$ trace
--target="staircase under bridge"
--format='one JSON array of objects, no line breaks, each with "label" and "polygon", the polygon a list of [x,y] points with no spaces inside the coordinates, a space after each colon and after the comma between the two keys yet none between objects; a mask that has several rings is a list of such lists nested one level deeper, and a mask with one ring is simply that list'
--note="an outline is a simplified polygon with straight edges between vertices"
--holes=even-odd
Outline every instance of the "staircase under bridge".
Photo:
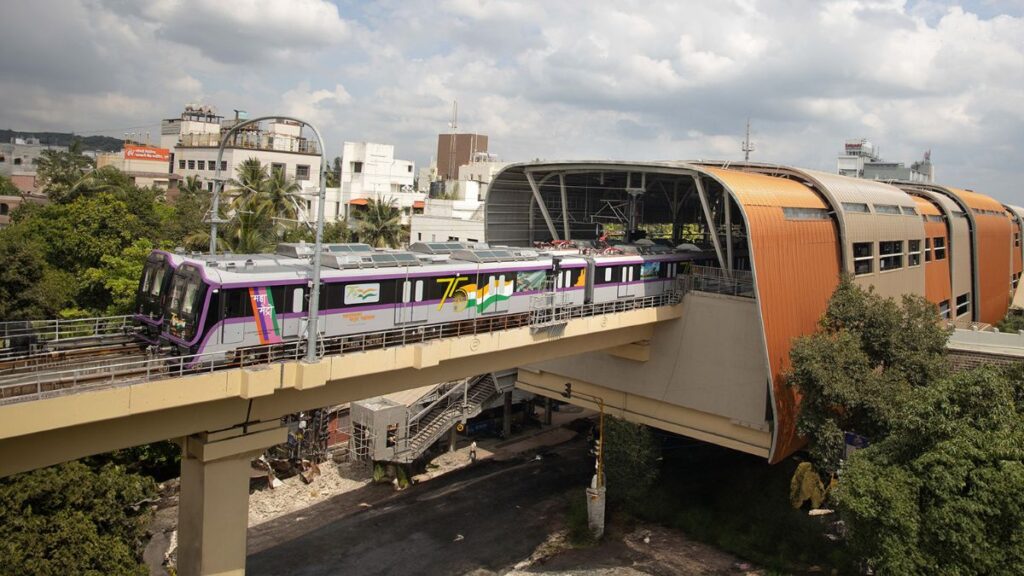
[{"label": "staircase under bridge", "polygon": [[501,377],[492,372],[405,392],[354,402],[351,407],[352,437],[350,441],[352,453],[356,459],[408,463],[416,460],[457,425],[480,414],[495,397],[514,388],[514,373]]}]

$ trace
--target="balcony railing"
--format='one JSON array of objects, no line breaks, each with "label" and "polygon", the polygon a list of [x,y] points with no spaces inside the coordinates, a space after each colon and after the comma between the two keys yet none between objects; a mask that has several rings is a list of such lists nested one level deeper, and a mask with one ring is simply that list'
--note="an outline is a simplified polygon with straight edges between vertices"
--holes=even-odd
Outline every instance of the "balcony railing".
[{"label": "balcony railing", "polygon": [[[320,154],[318,143],[306,139],[266,133],[254,133],[244,132],[234,135],[227,144],[227,148],[235,148],[309,154]],[[181,135],[178,147],[219,147],[221,134],[217,133],[190,133]]]},{"label": "balcony railing", "polygon": [[736,270],[729,272],[719,268],[692,265],[688,270],[684,269],[680,276],[680,282],[684,292],[694,291],[720,294],[750,298],[756,298],[752,273],[748,271],[740,271]]}]

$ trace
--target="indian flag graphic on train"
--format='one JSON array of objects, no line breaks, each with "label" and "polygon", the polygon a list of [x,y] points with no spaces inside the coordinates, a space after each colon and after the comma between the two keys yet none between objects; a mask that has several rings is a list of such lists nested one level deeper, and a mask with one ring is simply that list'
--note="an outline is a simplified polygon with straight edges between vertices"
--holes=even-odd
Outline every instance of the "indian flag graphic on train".
[{"label": "indian flag graphic on train", "polygon": [[513,294],[514,282],[510,280],[502,282],[498,279],[493,279],[486,285],[479,287],[475,284],[468,284],[459,288],[458,292],[466,298],[465,307],[476,307],[477,311],[484,311],[499,301],[510,299]]}]

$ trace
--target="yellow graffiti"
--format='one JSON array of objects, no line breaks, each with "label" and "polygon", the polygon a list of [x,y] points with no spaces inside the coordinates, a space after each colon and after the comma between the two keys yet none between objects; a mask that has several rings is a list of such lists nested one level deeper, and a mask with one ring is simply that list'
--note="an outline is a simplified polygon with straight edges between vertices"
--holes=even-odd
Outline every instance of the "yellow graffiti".
[{"label": "yellow graffiti", "polygon": [[443,278],[437,279],[437,283],[445,283],[448,285],[442,297],[437,309],[441,311],[447,299],[453,296],[460,282],[464,281],[468,281],[468,277],[452,277],[450,278]]}]

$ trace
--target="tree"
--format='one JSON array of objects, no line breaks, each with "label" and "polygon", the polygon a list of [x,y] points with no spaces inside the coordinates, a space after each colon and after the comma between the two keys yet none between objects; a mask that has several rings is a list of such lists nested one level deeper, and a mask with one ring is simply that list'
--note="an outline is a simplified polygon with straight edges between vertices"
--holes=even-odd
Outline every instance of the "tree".
[{"label": "tree", "polygon": [[274,171],[266,185],[264,201],[270,203],[270,210],[276,220],[279,236],[287,229],[294,228],[297,222],[289,222],[297,220],[299,213],[299,207],[304,202],[299,195],[302,187],[294,180],[288,179],[282,171]]},{"label": "tree", "polygon": [[57,313],[72,300],[74,281],[72,275],[51,268],[46,264],[44,246],[27,235],[22,227],[16,225],[0,231],[0,321],[4,321],[56,317]]},{"label": "tree", "polygon": [[7,175],[0,174],[0,196],[22,196],[21,190],[16,187],[11,179]]},{"label": "tree", "polygon": [[326,173],[326,186],[332,188],[336,188],[340,186],[341,170],[341,157],[335,157],[332,161]]},{"label": "tree", "polygon": [[236,169],[236,177],[229,181],[234,197],[231,205],[236,209],[247,206],[250,202],[263,196],[266,190],[270,177],[267,166],[263,165],[257,158],[249,158],[241,163]]},{"label": "tree", "polygon": [[0,573],[48,575],[78,574],[95,575],[144,575],[149,573],[140,561],[139,548],[145,533],[146,506],[141,504],[156,493],[152,480],[129,474],[119,467],[110,465],[94,470],[77,461],[11,477],[0,480]]},{"label": "tree", "polygon": [[845,432],[853,432],[870,438],[884,436],[903,415],[908,392],[931,381],[945,372],[944,349],[949,334],[937,323],[937,307],[918,296],[905,296],[900,304],[859,287],[847,276],[842,279],[828,305],[818,333],[798,339],[791,350],[792,368],[786,379],[787,384],[797,387],[802,397],[797,430],[809,439],[811,455],[823,472],[837,471]]},{"label": "tree", "polygon": [[[990,366],[953,374],[943,355],[948,333],[941,327],[935,307],[918,297],[905,297],[900,304],[855,286],[847,277],[837,289],[820,324],[819,332],[796,342],[791,353],[793,367],[787,382],[799,388],[803,399],[797,428],[808,437],[812,458],[824,472],[840,471],[831,498],[848,531],[850,549],[880,574],[1024,574],[1024,539],[1019,536],[1024,520],[1024,366],[998,370]],[[870,446],[853,453],[841,467],[839,461],[843,430],[866,436]]]},{"label": "tree", "polygon": [[105,254],[100,258],[100,267],[90,268],[84,271],[83,278],[96,293],[107,292],[110,303],[104,312],[108,315],[123,315],[132,313],[139,281],[147,257],[154,247],[153,243],[145,238],[139,238],[120,254]]},{"label": "tree", "polygon": [[648,427],[612,417],[605,417],[604,436],[601,448],[604,452],[604,467],[607,484],[607,494],[610,501],[628,506],[634,506],[639,498],[645,497],[659,475],[659,461],[661,454],[661,444]]},{"label": "tree", "polygon": [[356,232],[360,241],[375,247],[396,247],[400,245],[403,237],[403,227],[401,223],[401,212],[393,198],[371,198],[364,209],[356,212],[355,217],[357,221]]},{"label": "tree", "polygon": [[37,179],[41,188],[53,202],[73,201],[75,194],[72,192],[94,165],[94,161],[82,153],[81,141],[77,138],[72,141],[68,151],[44,150],[40,156],[37,168]]}]

